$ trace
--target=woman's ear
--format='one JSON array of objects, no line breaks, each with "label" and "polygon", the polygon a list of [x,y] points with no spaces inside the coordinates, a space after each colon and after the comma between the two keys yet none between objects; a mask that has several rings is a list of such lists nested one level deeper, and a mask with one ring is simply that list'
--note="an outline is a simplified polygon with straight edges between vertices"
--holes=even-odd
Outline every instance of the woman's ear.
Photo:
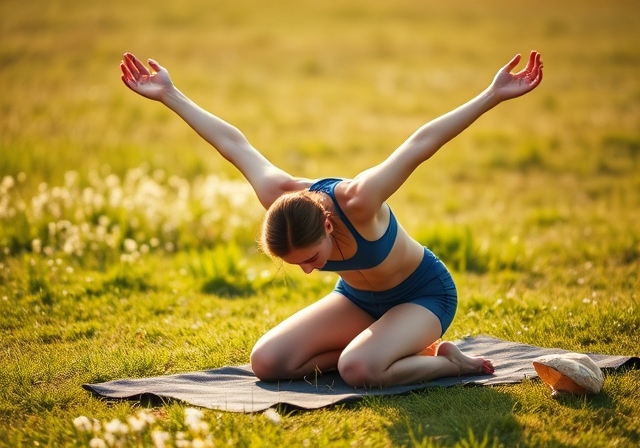
[{"label": "woman's ear", "polygon": [[326,230],[329,234],[333,232],[333,225],[330,219],[327,217],[325,220],[325,228]]}]

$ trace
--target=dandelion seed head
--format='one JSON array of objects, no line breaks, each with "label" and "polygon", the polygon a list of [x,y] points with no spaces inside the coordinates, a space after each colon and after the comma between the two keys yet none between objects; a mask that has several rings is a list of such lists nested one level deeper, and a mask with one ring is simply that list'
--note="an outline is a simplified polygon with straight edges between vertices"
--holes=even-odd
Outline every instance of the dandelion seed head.
[{"label": "dandelion seed head", "polygon": [[139,410],[137,414],[136,414],[139,419],[143,420],[149,425],[155,423],[156,419],[152,412],[146,409],[142,409],[140,410]]},{"label": "dandelion seed head", "polygon": [[111,432],[107,432],[103,435],[104,439],[109,447],[115,446],[117,441],[117,437],[113,434]]},{"label": "dandelion seed head", "polygon": [[123,435],[127,434],[129,430],[128,426],[119,420],[120,419],[115,418],[105,425],[105,431],[112,434],[117,435]]},{"label": "dandelion seed head", "polygon": [[79,178],[79,175],[77,171],[69,170],[71,171],[67,171],[64,175],[64,180],[65,184],[68,188],[72,188],[76,185]]},{"label": "dandelion seed head", "polygon": [[0,185],[1,185],[2,191],[6,193],[9,190],[15,185],[15,181],[13,177],[9,175],[5,176],[4,176]]},{"label": "dandelion seed head", "polygon": [[132,431],[136,433],[140,433],[146,428],[147,424],[147,422],[143,419],[141,419],[135,416],[130,416],[127,418],[127,422]]},{"label": "dandelion seed head", "polygon": [[151,432],[151,437],[155,448],[164,448],[168,445],[165,444],[170,441],[171,437],[169,433],[164,431],[159,430],[155,430]]},{"label": "dandelion seed head", "polygon": [[203,415],[203,412],[199,409],[191,407],[187,407],[184,411],[185,419],[185,424],[189,425],[189,424],[194,422],[198,422],[202,419]]},{"label": "dandelion seed head", "polygon": [[206,446],[205,442],[201,439],[197,438],[191,441],[191,447],[194,448],[205,448]]},{"label": "dandelion seed head", "polygon": [[73,424],[79,431],[84,432],[92,432],[93,428],[93,425],[91,421],[88,417],[82,415],[77,417],[73,420]]},{"label": "dandelion seed head", "polygon": [[137,248],[138,246],[136,241],[130,238],[128,238],[124,240],[123,244],[125,251],[129,252],[129,253],[133,252],[138,249]]},{"label": "dandelion seed head", "polygon": [[110,174],[108,175],[107,175],[104,181],[105,184],[107,188],[111,190],[119,186],[120,184],[120,180],[118,176],[114,174]]},{"label": "dandelion seed head", "polygon": [[107,442],[104,440],[100,438],[95,437],[90,440],[89,445],[90,448],[107,448]]},{"label": "dandelion seed head", "polygon": [[272,408],[269,408],[263,413],[266,418],[270,421],[275,424],[280,424],[281,422],[281,417],[277,412],[277,411]]}]

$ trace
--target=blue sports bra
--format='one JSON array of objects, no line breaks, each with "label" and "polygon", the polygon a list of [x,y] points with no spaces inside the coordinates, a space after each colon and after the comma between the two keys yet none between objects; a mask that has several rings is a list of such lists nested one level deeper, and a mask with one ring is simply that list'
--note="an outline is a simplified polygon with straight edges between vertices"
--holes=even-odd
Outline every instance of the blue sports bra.
[{"label": "blue sports bra", "polygon": [[390,213],[389,224],[384,234],[377,241],[370,241],[361,236],[344,214],[337,201],[335,195],[335,186],[344,179],[335,178],[327,178],[316,181],[308,190],[320,192],[327,194],[332,200],[339,217],[353,236],[357,245],[357,251],[352,257],[346,260],[329,260],[321,270],[324,271],[336,271],[359,270],[372,268],[383,262],[389,254],[394,244],[397,233],[397,221],[390,208],[389,209]]}]

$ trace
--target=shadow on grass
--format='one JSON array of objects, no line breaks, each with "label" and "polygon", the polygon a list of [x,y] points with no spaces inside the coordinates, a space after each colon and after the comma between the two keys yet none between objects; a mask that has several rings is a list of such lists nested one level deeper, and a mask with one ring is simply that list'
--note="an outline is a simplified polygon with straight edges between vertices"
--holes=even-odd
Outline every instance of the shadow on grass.
[{"label": "shadow on grass", "polygon": [[606,391],[602,391],[595,395],[583,396],[579,396],[568,394],[560,394],[553,397],[556,403],[557,403],[564,407],[576,410],[589,410],[593,411],[615,409],[616,404],[613,397],[611,397]]},{"label": "shadow on grass", "polygon": [[405,396],[389,397],[375,401],[374,409],[382,415],[396,416],[388,428],[389,437],[394,446],[451,446],[460,444],[464,446],[515,446],[522,442],[522,427],[513,414],[513,408],[516,402],[514,398],[491,387],[451,387],[422,390]]}]

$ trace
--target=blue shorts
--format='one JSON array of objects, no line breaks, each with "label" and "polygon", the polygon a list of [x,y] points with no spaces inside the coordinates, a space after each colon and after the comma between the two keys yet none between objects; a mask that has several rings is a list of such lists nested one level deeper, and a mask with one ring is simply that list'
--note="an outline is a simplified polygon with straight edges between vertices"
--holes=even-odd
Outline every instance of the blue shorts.
[{"label": "blue shorts", "polygon": [[450,273],[444,264],[426,247],[423,258],[417,269],[405,280],[395,287],[385,291],[366,291],[353,288],[340,278],[334,290],[343,295],[376,319],[379,319],[382,315],[395,306],[404,303],[414,303],[422,306],[434,313],[439,318],[442,329],[442,335],[448,329],[452,322],[457,308],[457,292],[455,284]]}]

